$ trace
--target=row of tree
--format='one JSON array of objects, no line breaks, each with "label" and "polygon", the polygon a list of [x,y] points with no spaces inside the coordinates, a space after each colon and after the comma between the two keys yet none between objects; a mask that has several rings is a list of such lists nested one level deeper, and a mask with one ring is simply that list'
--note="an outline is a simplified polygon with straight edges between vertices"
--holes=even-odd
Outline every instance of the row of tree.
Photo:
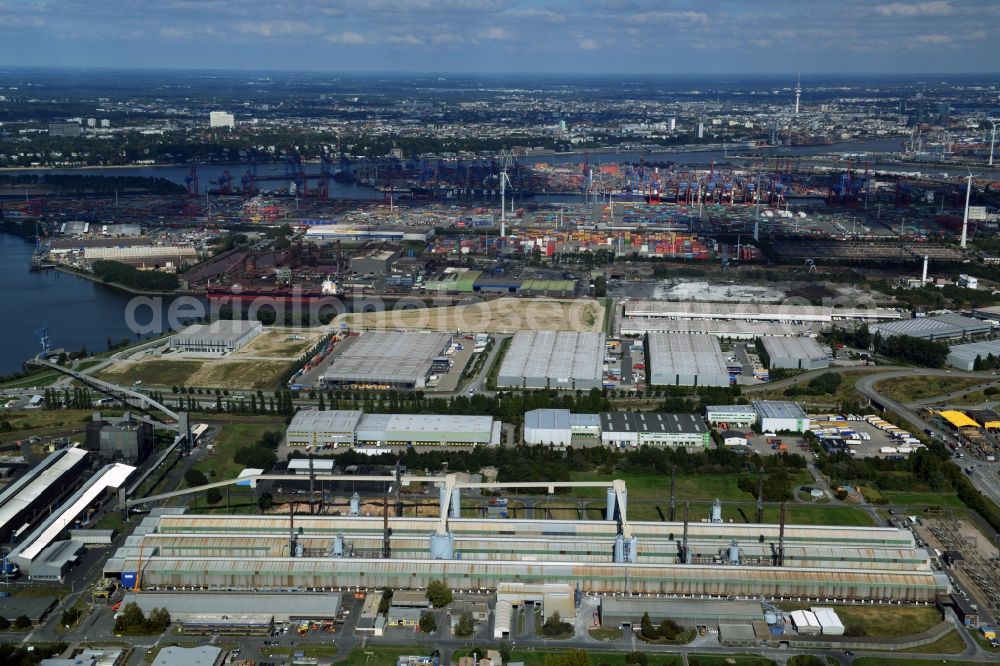
[{"label": "row of tree", "polygon": [[146,270],[142,271],[133,266],[112,260],[97,260],[91,266],[91,271],[106,283],[112,283],[135,289],[150,291],[172,291],[177,289],[179,285],[177,274]]}]

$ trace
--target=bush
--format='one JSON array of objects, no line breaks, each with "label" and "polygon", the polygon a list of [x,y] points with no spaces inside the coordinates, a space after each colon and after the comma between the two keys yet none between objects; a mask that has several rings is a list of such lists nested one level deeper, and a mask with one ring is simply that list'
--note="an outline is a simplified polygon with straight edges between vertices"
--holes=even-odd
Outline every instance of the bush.
[{"label": "bush", "polygon": [[7,617],[0,616],[0,630],[7,630],[10,626],[11,622],[5,618]]},{"label": "bush", "polygon": [[29,628],[32,626],[32,621],[26,615],[22,614],[15,619],[13,624],[13,628],[21,630]]},{"label": "bush", "polygon": [[217,488],[211,488],[206,491],[206,501],[210,504],[215,504],[219,503],[222,499],[221,491]]},{"label": "bush", "polygon": [[241,447],[234,453],[233,458],[234,462],[253,468],[260,468],[266,471],[271,469],[277,462],[277,456],[273,450],[259,444],[254,444]]},{"label": "bush", "polygon": [[639,651],[632,651],[625,654],[624,660],[626,664],[636,664],[640,666],[647,666],[649,659],[646,653]]},{"label": "bush", "polygon": [[204,473],[199,470],[191,468],[185,472],[184,477],[186,483],[189,487],[193,487],[205,485],[209,482]]},{"label": "bush", "polygon": [[72,608],[63,612],[60,619],[60,624],[67,627],[74,625],[78,620],[82,613],[80,609]]}]

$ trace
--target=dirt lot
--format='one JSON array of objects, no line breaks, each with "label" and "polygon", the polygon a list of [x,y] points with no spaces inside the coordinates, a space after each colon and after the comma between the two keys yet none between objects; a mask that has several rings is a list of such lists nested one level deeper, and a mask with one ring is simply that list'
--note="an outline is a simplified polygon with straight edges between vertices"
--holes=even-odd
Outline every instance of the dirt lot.
[{"label": "dirt lot", "polygon": [[433,330],[447,332],[494,332],[513,333],[520,330],[568,330],[588,332],[601,332],[605,308],[595,299],[558,300],[554,299],[501,298],[468,305],[368,313],[354,313],[341,315],[331,324],[336,328],[342,323],[353,329],[392,329]]},{"label": "dirt lot", "polygon": [[231,354],[231,357],[236,358],[249,356],[258,357],[274,357],[291,359],[297,359],[312,346],[318,342],[324,335],[323,331],[307,329],[292,331],[265,329],[263,333],[255,338],[250,344]]},{"label": "dirt lot", "polygon": [[123,385],[131,385],[139,380],[145,386],[167,387],[184,386],[211,388],[276,388],[282,375],[290,366],[290,361],[242,361],[225,359],[213,360],[180,360],[150,359],[141,361],[121,361],[101,372],[98,377],[107,381]]}]

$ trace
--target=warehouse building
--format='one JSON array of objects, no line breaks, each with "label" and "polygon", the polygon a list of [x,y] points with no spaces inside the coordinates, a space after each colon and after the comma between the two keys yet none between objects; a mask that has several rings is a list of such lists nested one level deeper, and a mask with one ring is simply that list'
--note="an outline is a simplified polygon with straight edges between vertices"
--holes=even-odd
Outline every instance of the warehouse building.
[{"label": "warehouse building", "polygon": [[375,250],[366,254],[351,258],[350,263],[350,268],[351,272],[361,275],[382,276],[390,274],[393,260],[397,257],[397,253],[389,250]]},{"label": "warehouse building", "polygon": [[497,387],[546,388],[588,390],[602,387],[606,337],[604,333],[585,333],[565,331],[521,331],[515,334],[502,362],[497,379]]},{"label": "warehouse building", "polygon": [[991,355],[996,359],[1000,359],[1000,340],[990,340],[952,346],[946,359],[946,365],[965,371],[974,371],[977,357],[984,361]]},{"label": "warehouse building", "polygon": [[717,338],[710,335],[680,334],[656,332],[648,334],[648,362],[649,384],[659,386],[730,386],[730,376],[726,361]]},{"label": "warehouse building", "polygon": [[355,444],[355,432],[363,414],[362,410],[318,410],[310,409],[296,412],[286,430],[286,439],[289,446],[307,446],[317,448],[330,446],[335,447],[349,447]]},{"label": "warehouse building", "polygon": [[715,627],[721,623],[732,622],[751,622],[763,620],[763,611],[760,602],[747,601],[670,599],[642,597],[626,597],[609,596],[601,598],[600,613],[601,626],[605,628],[620,628],[624,630],[636,630],[640,628],[643,616],[648,613],[653,625],[658,626],[664,619],[669,619],[688,629],[693,629],[700,626]]},{"label": "warehouse building", "polygon": [[905,336],[934,341],[953,340],[989,334],[992,330],[992,325],[988,322],[956,314],[951,313],[930,317],[921,317],[873,325],[869,328],[872,335],[881,335],[882,339],[897,336]]},{"label": "warehouse building", "polygon": [[337,593],[320,593],[299,591],[294,594],[264,593],[247,594],[238,592],[217,593],[144,591],[126,593],[124,603],[137,603],[146,616],[155,608],[167,608],[172,621],[190,628],[234,629],[241,627],[270,626],[276,623],[334,620],[341,605],[341,595]]},{"label": "warehouse building", "polygon": [[410,242],[416,242],[425,243],[435,236],[435,227],[375,225],[322,224],[310,227],[306,232],[305,239],[313,241],[383,241],[399,243]]},{"label": "warehouse building", "polygon": [[224,353],[236,351],[245,346],[263,332],[263,326],[260,321],[238,320],[219,320],[208,324],[197,324],[189,326],[171,338],[171,348],[179,351]]},{"label": "warehouse building", "polygon": [[815,339],[807,337],[776,337],[766,336],[758,339],[757,348],[766,366],[771,369],[784,369],[811,370],[829,367],[831,360],[828,353],[822,349]]},{"label": "warehouse building", "polygon": [[699,449],[708,448],[710,441],[710,436],[704,421],[700,416],[692,414],[646,413],[640,412],[613,412],[601,414],[601,441],[606,446],[623,449],[644,446]]},{"label": "warehouse building", "polygon": [[[498,590],[508,583],[543,581],[586,593],[618,595],[737,596],[751,598],[864,600],[930,602],[952,590],[946,573],[933,570],[927,550],[917,546],[912,533],[902,528],[702,522],[696,517],[687,524],[669,521],[629,522],[625,506],[609,520],[568,520],[461,518],[460,506],[442,500],[443,517],[391,517],[373,516],[295,515],[295,550],[303,557],[289,556],[288,517],[279,515],[165,514],[146,516],[135,533],[104,563],[105,574],[133,584],[140,568],[143,587],[192,587],[264,592],[292,587],[331,589],[424,589],[432,580],[442,580],[453,589]],[[623,503],[628,496],[624,485],[615,492]],[[380,556],[388,533],[390,557]],[[628,557],[619,557],[627,539]]]},{"label": "warehouse building", "polygon": [[762,432],[792,432],[801,433],[809,430],[810,420],[800,405],[794,402],[782,401],[753,401],[752,405],[757,414]]},{"label": "warehouse building", "polygon": [[488,416],[408,414],[365,414],[358,424],[355,437],[358,446],[389,447],[430,446],[441,446],[445,447],[486,445],[495,446],[500,445],[501,423]]},{"label": "warehouse building", "polygon": [[798,325],[778,322],[734,321],[711,319],[672,319],[641,317],[623,319],[620,323],[620,334],[627,336],[640,336],[650,332],[657,332],[713,335],[724,340],[750,340],[765,336],[778,337],[793,337],[813,335],[823,327],[817,323]]},{"label": "warehouse building", "polygon": [[47,515],[49,506],[75,486],[89,463],[87,450],[82,448],[70,448],[56,451],[45,458],[37,465],[8,485],[0,495],[0,541],[9,542],[15,537],[21,537],[41,514]]},{"label": "warehouse building", "polygon": [[393,414],[365,414],[360,410],[310,410],[298,411],[293,417],[286,433],[287,445],[320,448],[360,447],[455,446],[499,445],[501,424],[488,416]]},{"label": "warehouse building", "polygon": [[637,299],[626,302],[623,316],[627,319],[645,318],[723,320],[751,322],[814,323],[830,324],[835,321],[876,321],[901,319],[902,313],[895,309],[853,309],[816,306],[743,303],[672,301]]},{"label": "warehouse building", "polygon": [[569,446],[575,439],[579,443],[600,443],[601,423],[599,414],[575,414],[566,409],[539,409],[526,412],[524,417],[523,438],[524,443],[531,445],[541,444],[559,447]]},{"label": "warehouse building", "polygon": [[85,426],[85,447],[89,450],[97,452],[102,461],[122,460],[138,464],[145,460],[153,450],[155,441],[153,425],[134,419],[128,411],[121,417],[104,417],[97,411],[93,416],[92,421]]},{"label": "warehouse building", "polygon": [[710,406],[706,407],[706,419],[709,424],[713,426],[717,426],[724,423],[731,427],[751,427],[758,419],[758,415],[756,409],[750,405],[722,405],[718,406]]},{"label": "warehouse building", "polygon": [[343,352],[336,356],[320,378],[321,385],[328,387],[399,389],[423,389],[434,369],[447,371],[449,363],[446,353],[452,342],[451,336],[445,333],[424,332],[372,331],[360,335],[350,343]]},{"label": "warehouse building", "polygon": [[114,463],[106,466],[97,472],[84,483],[81,488],[55,509],[8,554],[7,558],[29,574],[31,580],[60,580],[83,549],[82,544],[69,540],[58,540],[66,535],[68,530],[78,525],[78,521],[85,519],[87,509],[104,498],[107,490],[119,488],[137,468],[125,464]]}]

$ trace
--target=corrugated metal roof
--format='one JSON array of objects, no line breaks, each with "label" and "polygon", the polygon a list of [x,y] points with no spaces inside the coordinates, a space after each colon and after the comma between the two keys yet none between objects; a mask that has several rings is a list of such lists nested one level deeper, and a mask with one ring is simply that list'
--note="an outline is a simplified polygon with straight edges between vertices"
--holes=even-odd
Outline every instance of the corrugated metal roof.
[{"label": "corrugated metal roof", "polygon": [[80,448],[70,448],[53,452],[35,467],[8,487],[0,496],[0,527],[6,526],[14,517],[28,508],[51,486],[61,481],[64,476],[75,468],[88,454],[87,450]]}]

